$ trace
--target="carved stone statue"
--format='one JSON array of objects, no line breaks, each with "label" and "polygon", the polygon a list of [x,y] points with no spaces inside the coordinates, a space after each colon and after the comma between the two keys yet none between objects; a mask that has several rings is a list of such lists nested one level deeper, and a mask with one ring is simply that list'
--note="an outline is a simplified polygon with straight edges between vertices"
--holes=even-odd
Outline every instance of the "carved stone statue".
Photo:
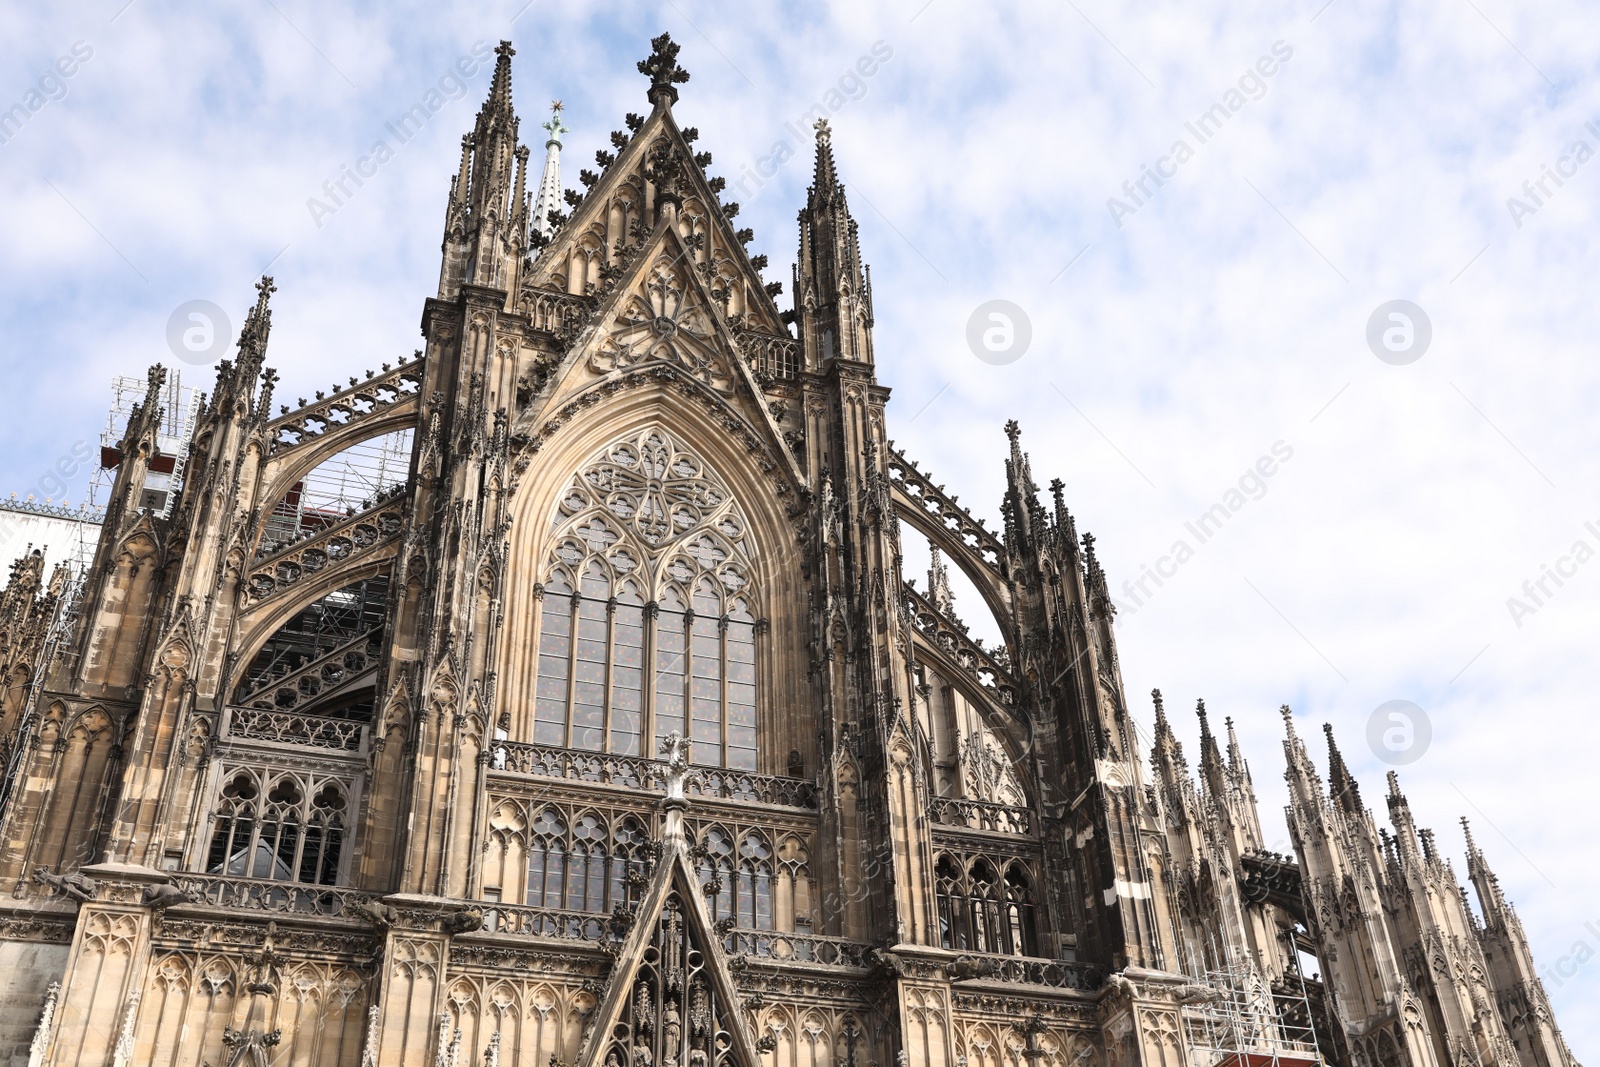
[{"label": "carved stone statue", "polygon": [[441,920],[441,929],[448,934],[455,935],[474,932],[483,928],[483,913],[481,909],[472,908],[446,914]]},{"label": "carved stone statue", "polygon": [[690,741],[676,732],[672,732],[662,739],[660,752],[667,764],[666,797],[669,802],[686,800],[685,786],[690,776]]},{"label": "carved stone statue", "polygon": [[159,912],[177,904],[196,903],[199,898],[193,891],[169,884],[147,886],[140,901],[143,906]]},{"label": "carved stone statue", "polygon": [[374,900],[357,902],[351,909],[355,916],[380,928],[385,929],[397,923],[400,918],[398,911],[392,906]]},{"label": "carved stone statue", "polygon": [[97,886],[93,879],[79,873],[64,875],[53,874],[47,867],[36,867],[33,873],[33,880],[37,883],[48,887],[58,893],[82,902],[92,901],[95,897]]},{"label": "carved stone statue", "polygon": [[669,997],[665,1002],[663,1013],[663,1056],[662,1067],[676,1067],[677,1053],[681,1046],[681,1020],[676,997]]}]

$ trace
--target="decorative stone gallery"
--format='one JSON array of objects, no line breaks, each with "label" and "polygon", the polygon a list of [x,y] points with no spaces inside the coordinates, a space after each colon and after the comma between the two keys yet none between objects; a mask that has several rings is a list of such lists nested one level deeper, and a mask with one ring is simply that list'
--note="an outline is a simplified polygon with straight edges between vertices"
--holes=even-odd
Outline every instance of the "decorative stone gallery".
[{"label": "decorative stone gallery", "polygon": [[[547,123],[545,175],[532,185],[512,101],[508,43],[448,194],[439,293],[424,302],[419,353],[274,415],[269,278],[198,411],[170,509],[139,507],[157,453],[163,369],[126,425],[97,553],[81,575],[27,554],[0,595],[0,742],[8,771],[0,804],[0,1060],[31,1067],[1268,1067],[1572,1067],[1517,919],[1469,837],[1476,912],[1391,776],[1381,831],[1331,740],[1325,784],[1285,709],[1292,857],[1265,852],[1250,772],[1231,727],[1219,741],[1200,707],[1201,747],[1193,774],[1156,694],[1154,748],[1142,754],[1120,677],[1106,577],[1053,481],[1046,504],[1011,423],[1001,529],[992,531],[895,447],[874,362],[872,288],[823,120],[787,311],[690,128],[678,125],[679,48],[662,35],[644,62],[649,114],[631,116],[557,208],[561,119]],[[317,511],[303,503],[308,478],[366,441],[406,433],[410,470],[356,507]],[[1005,638],[987,649],[956,616],[947,566],[965,573]],[[929,538],[935,563],[922,588],[902,575],[901,530]]]}]

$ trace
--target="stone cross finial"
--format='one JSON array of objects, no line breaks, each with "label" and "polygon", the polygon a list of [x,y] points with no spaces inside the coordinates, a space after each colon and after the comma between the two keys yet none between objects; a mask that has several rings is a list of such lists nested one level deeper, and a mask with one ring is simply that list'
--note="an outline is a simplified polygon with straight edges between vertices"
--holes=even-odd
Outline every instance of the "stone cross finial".
[{"label": "stone cross finial", "polygon": [[669,106],[677,101],[679,95],[673,85],[688,82],[690,74],[678,65],[677,58],[681,46],[671,40],[670,35],[665,33],[652,39],[652,54],[638,63],[637,70],[651,79],[651,86],[646,96],[652,104],[660,103]]}]

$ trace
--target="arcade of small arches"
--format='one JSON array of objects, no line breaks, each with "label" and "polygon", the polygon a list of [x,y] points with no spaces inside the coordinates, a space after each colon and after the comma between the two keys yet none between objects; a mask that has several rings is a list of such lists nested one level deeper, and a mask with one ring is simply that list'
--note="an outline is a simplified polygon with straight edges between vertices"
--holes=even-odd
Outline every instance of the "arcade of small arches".
[{"label": "arcade of small arches", "polygon": [[[651,813],[546,804],[531,811],[514,802],[502,801],[492,815],[484,897],[491,901],[555,910],[601,914],[636,905],[647,883],[657,829]],[[729,920],[741,930],[809,931],[813,922],[809,850],[804,833],[715,821],[691,825],[691,856],[714,920]]]}]

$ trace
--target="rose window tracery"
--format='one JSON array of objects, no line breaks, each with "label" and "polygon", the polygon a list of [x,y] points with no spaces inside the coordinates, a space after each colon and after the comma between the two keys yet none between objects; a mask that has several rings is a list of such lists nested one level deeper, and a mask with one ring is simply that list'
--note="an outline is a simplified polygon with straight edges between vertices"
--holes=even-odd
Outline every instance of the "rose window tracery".
[{"label": "rose window tracery", "polygon": [[716,347],[711,319],[690,291],[689,284],[678,262],[663,254],[651,268],[643,290],[626,296],[610,333],[589,359],[592,370],[604,374],[654,361],[665,361],[677,364],[717,391],[726,393],[731,390],[731,368],[724,354]]}]

